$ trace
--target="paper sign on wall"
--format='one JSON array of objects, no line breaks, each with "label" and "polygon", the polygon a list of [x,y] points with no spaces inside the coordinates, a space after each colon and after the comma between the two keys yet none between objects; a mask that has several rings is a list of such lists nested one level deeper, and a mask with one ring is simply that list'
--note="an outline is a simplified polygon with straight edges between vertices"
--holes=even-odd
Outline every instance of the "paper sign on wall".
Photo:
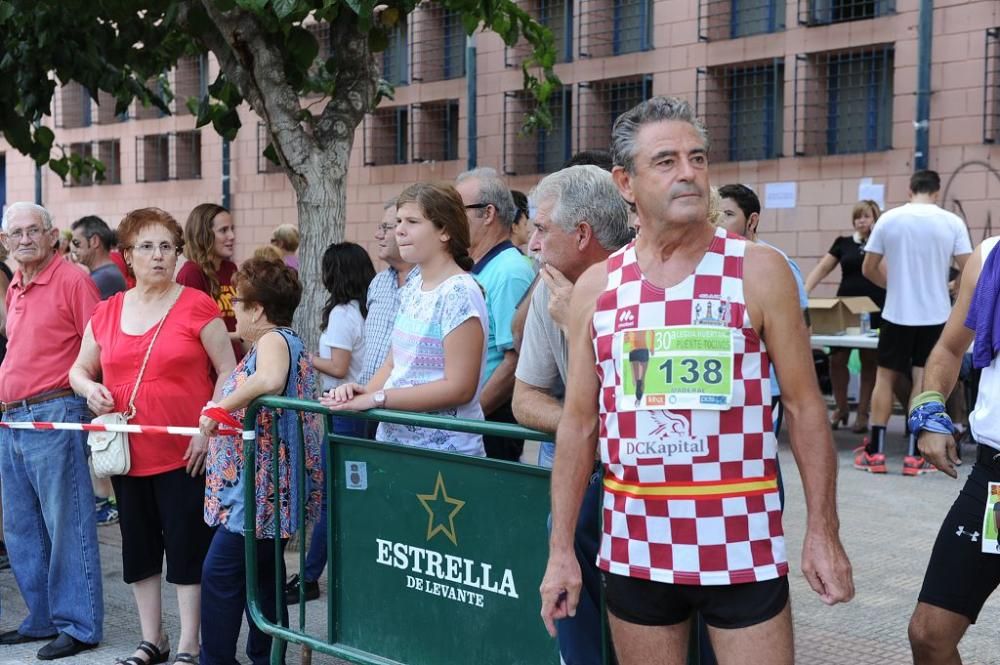
[{"label": "paper sign on wall", "polygon": [[766,183],[765,188],[764,207],[773,209],[782,208],[794,208],[796,205],[796,182],[782,182],[780,183]]},{"label": "paper sign on wall", "polygon": [[872,200],[876,202],[881,210],[885,210],[885,185],[862,181],[859,185],[858,190],[858,200]]}]

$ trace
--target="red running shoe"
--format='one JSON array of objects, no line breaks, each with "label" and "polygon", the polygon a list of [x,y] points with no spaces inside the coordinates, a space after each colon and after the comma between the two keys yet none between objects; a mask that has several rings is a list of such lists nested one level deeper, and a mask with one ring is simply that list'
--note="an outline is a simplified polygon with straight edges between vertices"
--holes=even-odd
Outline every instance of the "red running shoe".
[{"label": "red running shoe", "polygon": [[863,445],[854,450],[854,468],[872,473],[883,474],[887,473],[886,461],[884,453],[877,453],[870,455],[866,452],[867,438],[866,438]]},{"label": "red running shoe", "polygon": [[916,476],[939,471],[936,467],[926,461],[920,456],[906,456],[904,459],[902,472],[904,476]]}]

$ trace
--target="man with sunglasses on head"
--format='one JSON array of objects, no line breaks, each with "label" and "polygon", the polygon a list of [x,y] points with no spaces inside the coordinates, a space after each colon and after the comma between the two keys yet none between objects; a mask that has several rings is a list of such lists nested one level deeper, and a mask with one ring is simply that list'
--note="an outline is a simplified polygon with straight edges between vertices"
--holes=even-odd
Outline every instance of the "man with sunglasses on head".
[{"label": "man with sunglasses on head", "polygon": [[[475,263],[471,271],[484,290],[489,317],[489,334],[487,342],[487,363],[481,397],[481,405],[487,421],[516,423],[511,405],[517,361],[512,324],[519,304],[534,280],[534,270],[511,241],[512,230],[518,214],[517,207],[509,189],[493,169],[481,168],[461,174],[456,181],[456,188],[464,202],[469,221],[471,240],[470,253]],[[485,435],[484,442],[488,458],[518,461],[523,451],[523,441]]]}]

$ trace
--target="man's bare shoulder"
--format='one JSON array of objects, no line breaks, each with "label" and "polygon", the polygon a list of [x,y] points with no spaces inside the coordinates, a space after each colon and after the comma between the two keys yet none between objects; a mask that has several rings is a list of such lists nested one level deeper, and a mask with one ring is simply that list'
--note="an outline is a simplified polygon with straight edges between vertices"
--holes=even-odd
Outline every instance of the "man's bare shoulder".
[{"label": "man's bare shoulder", "polygon": [[589,267],[578,279],[574,286],[573,293],[573,299],[578,302],[585,298],[588,301],[592,301],[606,288],[608,272],[608,263],[606,259]]}]

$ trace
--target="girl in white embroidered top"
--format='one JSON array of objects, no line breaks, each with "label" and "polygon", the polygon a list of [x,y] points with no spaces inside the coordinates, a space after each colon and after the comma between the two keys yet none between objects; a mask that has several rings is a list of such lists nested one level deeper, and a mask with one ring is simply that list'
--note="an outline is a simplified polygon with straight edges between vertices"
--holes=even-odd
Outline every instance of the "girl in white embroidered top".
[{"label": "girl in white embroidered top", "polygon": [[[418,183],[406,189],[398,199],[396,237],[402,259],[420,267],[420,275],[401,290],[400,305],[393,332],[391,354],[365,387],[351,382],[323,395],[321,403],[331,409],[364,410],[375,408],[388,408],[483,420],[479,399],[488,330],[488,316],[482,290],[468,271],[473,265],[469,255],[470,233],[465,207],[457,191],[449,185]],[[376,436],[377,440],[484,457],[482,438],[478,435],[381,423]]]}]

